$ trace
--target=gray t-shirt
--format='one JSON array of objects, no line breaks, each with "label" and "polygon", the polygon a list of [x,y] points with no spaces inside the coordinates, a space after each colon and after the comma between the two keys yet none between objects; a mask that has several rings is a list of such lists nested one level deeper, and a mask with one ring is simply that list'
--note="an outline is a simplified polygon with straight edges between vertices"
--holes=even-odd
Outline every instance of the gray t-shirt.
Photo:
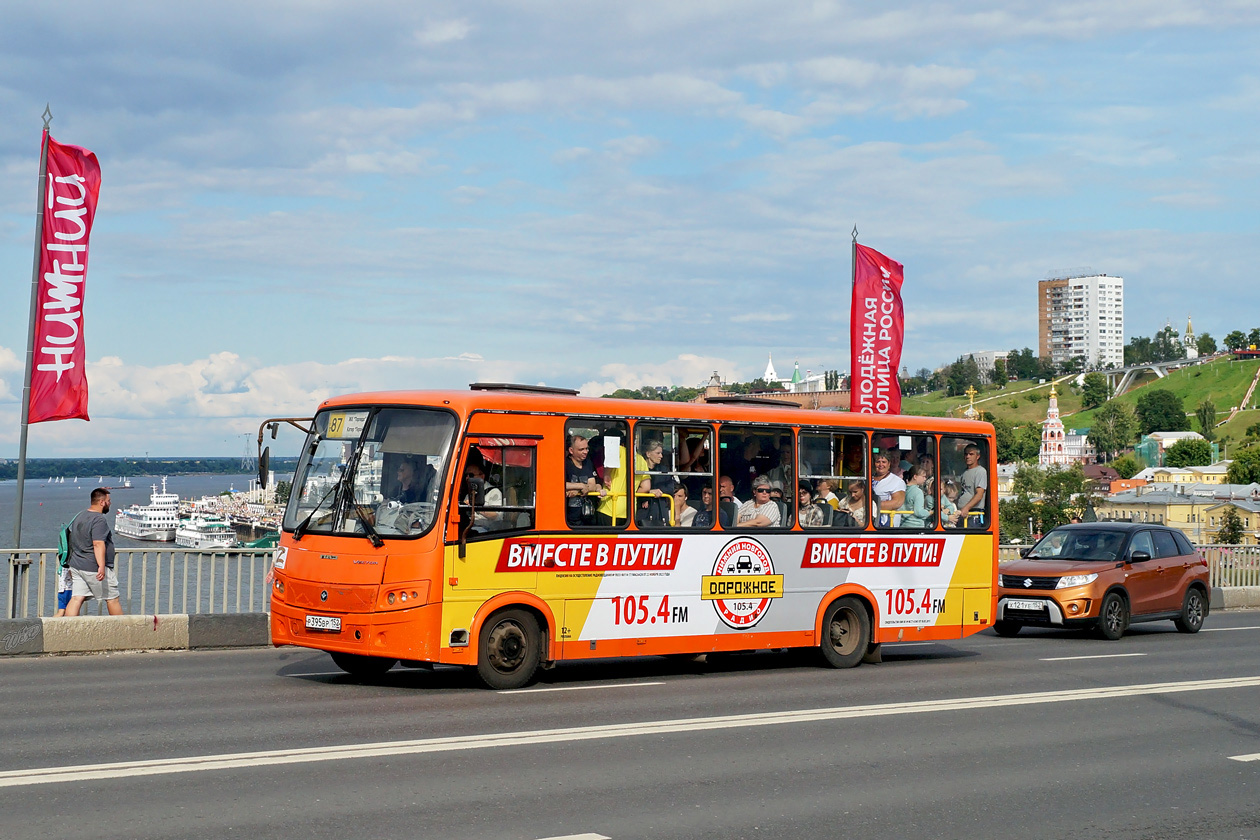
[{"label": "gray t-shirt", "polygon": [[86,509],[79,514],[71,525],[69,545],[70,549],[69,566],[85,571],[96,572],[98,568],[92,544],[94,540],[102,540],[105,544],[106,567],[113,568],[115,553],[111,530],[104,514]]},{"label": "gray t-shirt", "polygon": [[[980,488],[987,490],[987,472],[985,468],[977,466],[963,472],[960,478],[960,490],[957,505],[960,509],[968,503]],[[983,505],[979,505],[974,511],[978,513],[984,510]]]}]

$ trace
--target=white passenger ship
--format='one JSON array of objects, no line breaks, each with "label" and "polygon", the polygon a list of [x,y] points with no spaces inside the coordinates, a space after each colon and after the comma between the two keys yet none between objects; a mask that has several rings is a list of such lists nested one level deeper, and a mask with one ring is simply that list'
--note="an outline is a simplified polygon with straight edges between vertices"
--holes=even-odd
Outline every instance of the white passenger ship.
[{"label": "white passenger ship", "polygon": [[175,539],[178,522],[178,495],[166,491],[166,479],[163,477],[161,493],[154,484],[150,500],[150,504],[146,506],[134,505],[117,513],[115,524],[115,531],[118,535],[138,540],[157,541],[171,541]]},{"label": "white passenger ship", "polygon": [[213,516],[199,516],[189,519],[180,519],[175,535],[176,546],[199,549],[231,548],[237,546],[237,538],[233,527],[222,518]]}]

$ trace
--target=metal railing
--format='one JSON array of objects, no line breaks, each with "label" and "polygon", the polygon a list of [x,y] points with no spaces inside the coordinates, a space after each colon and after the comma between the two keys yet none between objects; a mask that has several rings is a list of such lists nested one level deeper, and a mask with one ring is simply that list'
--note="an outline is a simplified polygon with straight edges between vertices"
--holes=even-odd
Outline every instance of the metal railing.
[{"label": "metal railing", "polygon": [[[223,549],[215,550],[144,548],[116,550],[115,559],[121,605],[126,613],[213,614],[268,611],[270,603],[270,580],[274,549]],[[57,561],[55,549],[0,550],[7,557],[6,616],[10,618],[46,617],[54,615],[57,589],[56,573]],[[105,604],[88,601],[85,614],[105,614]]]},{"label": "metal railing", "polygon": [[[1203,544],[1195,546],[1202,557],[1209,563],[1210,587],[1241,587],[1260,586],[1260,546],[1216,544]],[[1019,550],[1030,546],[1024,545],[1000,545],[998,551],[999,564],[1019,559]]]}]

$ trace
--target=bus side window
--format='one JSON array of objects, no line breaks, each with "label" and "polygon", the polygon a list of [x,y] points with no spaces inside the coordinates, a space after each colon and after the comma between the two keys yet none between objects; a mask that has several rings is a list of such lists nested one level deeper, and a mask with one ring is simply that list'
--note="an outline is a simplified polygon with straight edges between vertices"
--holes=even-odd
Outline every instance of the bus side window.
[{"label": "bus side window", "polygon": [[992,504],[988,471],[989,459],[988,442],[982,438],[947,437],[942,438],[940,455],[942,496],[940,508],[943,524],[957,528],[971,530],[988,530],[991,526],[990,505]]},{"label": "bus side window", "polygon": [[875,432],[872,443],[872,494],[882,511],[876,520],[877,528],[934,529],[936,518],[935,490],[935,438],[930,435],[907,434],[902,432]]},{"label": "bus side window", "polygon": [[801,528],[863,529],[868,519],[866,508],[866,458],[867,440],[865,434],[802,431],[800,435],[800,477],[797,488],[798,502],[802,500],[800,480],[808,485],[812,505],[818,510],[800,513]]},{"label": "bus side window", "polygon": [[484,440],[471,446],[464,464],[460,485],[461,517],[473,517],[468,535],[470,539],[483,535],[511,531],[529,530],[535,528],[536,486],[536,447],[532,445],[510,445],[511,439]]},{"label": "bus side window", "polygon": [[632,453],[629,449],[629,428],[625,421],[596,418],[571,418],[566,422],[565,433],[563,501],[565,522],[571,528],[624,528],[627,520],[628,497],[633,491],[631,484]]}]

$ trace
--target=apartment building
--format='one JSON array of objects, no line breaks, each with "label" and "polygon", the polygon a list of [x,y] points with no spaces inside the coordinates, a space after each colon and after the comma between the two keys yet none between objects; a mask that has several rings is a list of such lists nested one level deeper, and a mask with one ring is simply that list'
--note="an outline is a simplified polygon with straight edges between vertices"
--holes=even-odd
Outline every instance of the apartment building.
[{"label": "apartment building", "polygon": [[1072,359],[1081,359],[1088,368],[1123,367],[1124,329],[1123,303],[1124,299],[1123,278],[1100,274],[1051,277],[1038,282],[1039,334],[1039,356],[1050,358],[1058,366]]}]

